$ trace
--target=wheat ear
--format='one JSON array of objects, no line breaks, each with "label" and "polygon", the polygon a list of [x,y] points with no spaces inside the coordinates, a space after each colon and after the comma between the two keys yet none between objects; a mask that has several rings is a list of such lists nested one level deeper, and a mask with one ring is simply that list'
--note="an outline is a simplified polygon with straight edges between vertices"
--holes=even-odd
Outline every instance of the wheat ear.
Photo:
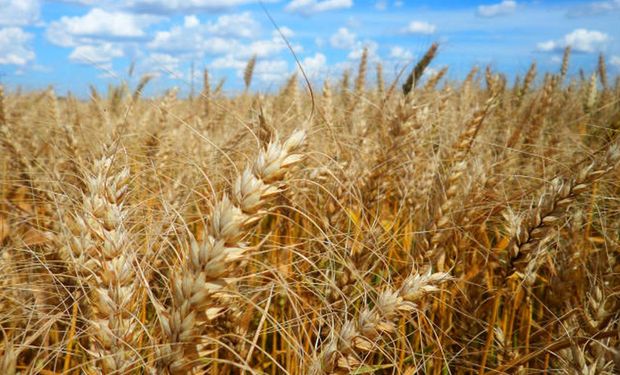
[{"label": "wheat ear", "polygon": [[451,234],[450,228],[453,217],[453,211],[457,203],[456,198],[459,192],[462,188],[461,181],[466,173],[468,164],[466,158],[486,117],[495,104],[495,97],[491,97],[486,103],[484,108],[475,112],[473,116],[468,121],[463,131],[459,136],[451,151],[450,160],[453,164],[447,176],[445,183],[445,192],[442,196],[434,214],[433,220],[429,232],[430,243],[423,243],[425,252],[424,256],[430,258],[436,263],[439,270],[444,270],[446,258],[446,245]]},{"label": "wheat ear", "polygon": [[437,53],[439,47],[438,43],[433,43],[419,62],[417,63],[412,71],[407,78],[405,83],[402,86],[403,94],[406,96],[416,87],[423,74],[425,70],[431,62],[435,57]]},{"label": "wheat ear", "polygon": [[165,342],[160,351],[160,370],[173,374],[185,374],[196,366],[199,346],[210,322],[224,310],[214,300],[214,294],[226,286],[225,277],[230,263],[241,258],[248,248],[242,241],[253,226],[266,214],[265,207],[282,189],[282,182],[288,170],[303,159],[302,147],[305,141],[305,132],[297,131],[284,142],[274,140],[265,149],[261,151],[251,167],[246,168],[238,177],[233,187],[231,197],[224,195],[215,205],[210,217],[203,240],[190,239],[191,244],[179,267],[174,269],[170,278],[172,296],[171,305],[160,314],[160,320]]},{"label": "wheat ear", "polygon": [[248,90],[251,84],[257,59],[257,55],[253,55],[248,61],[245,68],[243,77],[246,91]]},{"label": "wheat ear", "polygon": [[512,223],[512,238],[509,246],[510,266],[512,267],[514,262],[535,251],[537,246],[550,234],[552,228],[566,212],[568,207],[578,196],[589,188],[591,184],[615,168],[620,160],[620,147],[614,143],[608,150],[604,159],[596,161],[580,170],[574,178],[556,178],[540,197],[537,205],[526,212]]},{"label": "wheat ear", "polygon": [[312,361],[308,373],[315,375],[338,373],[349,373],[362,365],[359,353],[369,353],[377,349],[377,340],[383,335],[392,333],[396,331],[395,320],[401,316],[408,316],[417,309],[416,303],[421,301],[426,295],[440,290],[438,286],[452,278],[448,273],[441,272],[431,273],[430,269],[423,275],[416,273],[406,278],[399,290],[386,289],[380,293],[373,307],[363,309],[354,320],[347,320],[340,329],[327,343],[322,351]]},{"label": "wheat ear", "polygon": [[80,211],[76,216],[73,228],[74,234],[63,254],[67,262],[74,264],[76,273],[83,279],[90,293],[91,304],[88,315],[90,327],[92,333],[89,351],[97,368],[88,370],[103,374],[116,373],[126,373],[139,364],[140,360],[137,350],[137,321],[133,315],[136,311],[137,291],[138,287],[135,275],[135,251],[132,247],[130,235],[126,227],[127,211],[124,205],[124,199],[128,190],[129,168],[123,168],[115,172],[113,167],[115,152],[111,149],[105,152],[105,156],[95,161],[92,174],[86,177],[86,186]]}]

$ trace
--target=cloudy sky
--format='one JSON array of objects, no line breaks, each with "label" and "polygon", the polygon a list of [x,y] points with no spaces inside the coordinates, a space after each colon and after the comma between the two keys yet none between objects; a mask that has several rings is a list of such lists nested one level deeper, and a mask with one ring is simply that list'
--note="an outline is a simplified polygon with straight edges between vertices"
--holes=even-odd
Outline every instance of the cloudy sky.
[{"label": "cloudy sky", "polygon": [[[191,80],[190,68],[193,62],[198,88],[202,69],[209,69],[214,81],[226,77],[226,90],[235,91],[242,87],[242,73],[247,60],[254,55],[258,57],[253,86],[263,91],[276,87],[296,69],[295,61],[281,34],[287,38],[310,78],[338,77],[344,69],[355,66],[364,47],[368,47],[373,64],[381,60],[388,75],[392,74],[419,57],[433,41],[440,42],[440,55],[432,65],[436,69],[449,64],[449,77],[456,79],[463,77],[472,65],[491,66],[512,76],[524,73],[533,59],[537,61],[541,70],[557,70],[562,50],[567,44],[573,47],[572,71],[594,69],[599,52],[604,52],[611,72],[620,73],[620,0],[587,1],[527,1],[497,0],[486,1],[376,0],[262,0],[189,0],[0,0],[0,81],[7,86],[35,89],[53,85],[60,93],[69,90],[85,95],[89,84],[102,88],[127,78],[128,66],[135,62],[134,82],[141,74],[151,73],[158,76],[149,89],[156,92],[175,86],[188,93]],[[266,12],[272,17],[280,32],[275,29]]]}]

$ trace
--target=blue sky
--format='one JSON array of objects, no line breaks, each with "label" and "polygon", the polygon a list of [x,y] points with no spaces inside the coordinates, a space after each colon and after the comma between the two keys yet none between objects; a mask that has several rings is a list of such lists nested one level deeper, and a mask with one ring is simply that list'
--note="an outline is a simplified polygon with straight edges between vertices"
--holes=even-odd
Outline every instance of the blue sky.
[{"label": "blue sky", "polygon": [[[294,58],[257,0],[55,0],[0,0],[0,79],[5,86],[36,89],[52,85],[61,93],[69,91],[85,96],[90,83],[103,90],[109,84],[128,79],[135,83],[143,73],[157,76],[149,87],[149,93],[158,93],[174,85],[187,94],[191,81],[190,66],[194,64],[196,89],[200,88],[202,69],[209,68],[213,83],[226,77],[226,90],[233,92],[243,87],[242,73],[248,59],[255,54],[258,59],[252,88],[263,90],[278,87],[296,68]],[[462,78],[473,65],[491,66],[512,76],[525,73],[531,61],[536,60],[541,71],[558,69],[563,48],[568,45],[573,47],[572,72],[595,69],[598,53],[604,52],[611,72],[620,73],[620,0],[586,1],[528,1],[494,0],[490,1],[348,0],[264,0],[263,5],[287,38],[313,82],[327,77],[335,79],[346,69],[355,67],[363,48],[368,47],[372,64],[381,61],[388,76],[414,61],[435,41],[440,42],[440,53],[431,68],[438,69],[448,64],[450,79]],[[131,62],[135,62],[134,78],[129,78],[127,72]]]}]

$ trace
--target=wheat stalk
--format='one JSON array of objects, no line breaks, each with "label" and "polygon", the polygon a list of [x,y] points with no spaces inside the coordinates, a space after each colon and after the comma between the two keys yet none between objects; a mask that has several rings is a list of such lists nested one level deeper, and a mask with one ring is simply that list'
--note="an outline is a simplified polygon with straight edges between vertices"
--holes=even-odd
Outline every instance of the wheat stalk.
[{"label": "wheat stalk", "polygon": [[381,336],[394,333],[396,329],[395,320],[401,316],[408,316],[419,309],[417,304],[427,295],[438,291],[441,284],[451,279],[449,274],[441,272],[431,273],[430,269],[423,275],[416,273],[405,279],[398,290],[392,290],[388,288],[379,293],[375,305],[371,308],[365,307],[354,320],[347,320],[337,332],[323,346],[322,350],[312,360],[308,373],[313,375],[339,373],[349,373],[359,367],[362,363],[359,354],[371,352],[378,349],[377,342]]},{"label": "wheat stalk", "polygon": [[118,372],[125,373],[138,366],[141,360],[135,348],[139,334],[138,323],[135,315],[139,284],[136,279],[135,271],[136,263],[136,251],[133,247],[131,236],[126,227],[127,213],[124,200],[128,190],[129,169],[125,168],[115,171],[113,167],[116,155],[115,148],[106,149],[104,156],[93,163],[92,174],[86,176],[86,186],[80,211],[76,214],[74,227],[74,237],[69,239],[69,245],[63,253],[67,262],[75,265],[75,271],[88,288],[91,304],[88,315],[91,336],[89,352],[95,361],[98,372],[104,374]]},{"label": "wheat stalk", "polygon": [[402,87],[403,93],[406,96],[416,87],[423,74],[425,70],[435,57],[437,53],[439,45],[438,43],[433,43],[426,52],[422,58],[415,66],[411,73],[410,73]]},{"label": "wheat stalk", "polygon": [[258,58],[255,54],[247,63],[244,72],[243,77],[246,91],[248,90],[251,84],[257,59]]},{"label": "wheat stalk", "polygon": [[539,198],[536,205],[511,223],[511,230],[512,236],[509,246],[509,263],[512,267],[514,262],[533,252],[535,253],[537,246],[549,236],[553,227],[558,223],[567,210],[569,206],[580,194],[584,192],[597,180],[614,169],[620,160],[620,150],[617,144],[612,144],[603,159],[594,162],[578,171],[574,178],[555,178],[547,189]]},{"label": "wheat stalk", "polygon": [[159,369],[174,374],[184,374],[197,365],[198,347],[210,322],[225,309],[214,300],[214,295],[226,286],[225,278],[229,271],[228,265],[244,256],[249,247],[241,241],[249,231],[266,214],[265,207],[280,192],[286,172],[303,158],[301,151],[305,138],[305,131],[296,131],[284,143],[276,139],[260,152],[252,166],[245,169],[238,177],[233,187],[231,197],[224,195],[215,205],[202,240],[191,238],[189,247],[181,264],[173,270],[170,278],[172,298],[170,307],[162,309],[159,318],[164,337],[163,344],[159,351]]}]

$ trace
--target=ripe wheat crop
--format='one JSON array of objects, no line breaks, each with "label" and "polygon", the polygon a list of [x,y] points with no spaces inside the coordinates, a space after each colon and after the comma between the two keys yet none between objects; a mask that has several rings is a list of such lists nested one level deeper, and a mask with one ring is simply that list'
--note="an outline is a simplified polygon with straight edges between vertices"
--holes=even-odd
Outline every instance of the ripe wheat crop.
[{"label": "ripe wheat crop", "polygon": [[392,81],[363,54],[357,71],[317,85],[314,96],[307,95],[305,83],[294,74],[278,92],[263,94],[250,90],[255,61],[252,57],[244,74],[245,89],[236,96],[225,95],[220,84],[213,87],[205,70],[202,94],[194,98],[179,98],[175,89],[150,99],[140,94],[152,77],[144,77],[134,89],[123,83],[102,94],[93,89],[89,100],[57,95],[52,89],[40,92],[0,91],[0,374],[534,374],[620,374],[620,79],[608,76],[602,57],[596,72],[569,75],[569,49],[558,72],[540,76],[534,63],[524,77],[511,82],[498,71],[474,68],[463,81],[446,80],[447,67],[432,74],[426,72],[438,50],[435,45],[399,79]]}]

